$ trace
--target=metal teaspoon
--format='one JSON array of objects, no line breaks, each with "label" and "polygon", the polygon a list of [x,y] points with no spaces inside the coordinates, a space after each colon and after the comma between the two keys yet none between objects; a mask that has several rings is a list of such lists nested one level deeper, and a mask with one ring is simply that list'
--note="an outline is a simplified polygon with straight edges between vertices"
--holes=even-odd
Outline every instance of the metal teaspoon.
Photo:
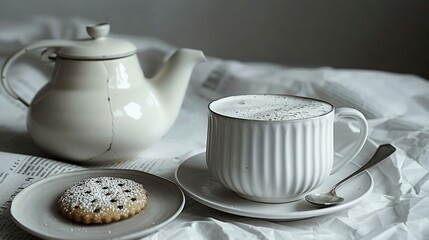
[{"label": "metal teaspoon", "polygon": [[305,197],[306,201],[313,204],[320,206],[332,206],[342,202],[344,199],[336,194],[336,190],[343,184],[347,181],[380,162],[389,156],[397,150],[390,144],[385,144],[379,146],[377,150],[372,157],[367,163],[357,170],[333,186],[330,192],[326,193],[318,194],[310,194]]}]

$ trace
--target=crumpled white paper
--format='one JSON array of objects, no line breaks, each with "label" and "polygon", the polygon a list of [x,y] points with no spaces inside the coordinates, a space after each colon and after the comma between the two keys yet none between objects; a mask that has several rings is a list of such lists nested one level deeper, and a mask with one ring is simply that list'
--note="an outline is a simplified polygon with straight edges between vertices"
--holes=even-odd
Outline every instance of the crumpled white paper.
[{"label": "crumpled white paper", "polygon": [[[370,127],[369,138],[377,143],[392,143],[397,149],[396,153],[370,170],[375,185],[373,191],[364,200],[347,210],[324,216],[289,222],[274,222],[231,215],[207,207],[189,198],[184,210],[177,219],[144,239],[336,239],[429,239],[429,126],[429,82],[416,76],[373,71],[324,68],[310,69],[292,68],[266,63],[243,63],[236,61],[228,61],[209,57],[207,63],[201,65],[195,69],[186,96],[201,96],[201,102],[206,103],[212,99],[227,95],[247,93],[277,93],[301,95],[322,98],[338,106],[354,107],[362,111],[368,118]],[[15,49],[36,40],[51,38],[76,38],[84,36],[83,26],[92,21],[77,18],[65,20],[43,17],[20,23],[6,22],[0,23],[0,52],[2,60]],[[138,54],[146,74],[153,75],[157,70],[160,63],[176,48],[156,39],[138,36],[121,36],[133,41],[139,48]],[[51,74],[52,66],[35,67],[32,61],[19,64],[11,75],[18,79],[31,72],[40,77]],[[186,103],[182,108],[204,116],[207,109]],[[0,117],[0,121],[15,121],[2,111]],[[23,93],[31,99],[33,92]],[[201,122],[198,127],[204,128],[206,122]],[[206,133],[202,131],[200,136],[203,140]]]}]

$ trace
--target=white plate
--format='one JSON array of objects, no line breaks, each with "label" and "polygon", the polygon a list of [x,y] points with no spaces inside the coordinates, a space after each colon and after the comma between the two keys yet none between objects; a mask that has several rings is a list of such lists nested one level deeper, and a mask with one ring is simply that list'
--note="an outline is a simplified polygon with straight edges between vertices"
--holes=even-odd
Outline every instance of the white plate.
[{"label": "white plate", "polygon": [[[141,237],[151,233],[162,227],[177,217],[184,207],[185,201],[184,195],[180,188],[173,182],[145,172],[133,170],[105,169],[99,169],[97,170],[86,170],[56,175],[37,182],[29,186],[19,193],[14,199],[11,206],[11,213],[12,217],[19,226],[30,233],[42,238],[49,239],[128,239]],[[148,192],[148,205],[144,211],[128,219],[108,224],[92,225],[85,225],[72,222],[63,217],[57,212],[56,205],[57,200],[64,190],[78,181],[91,177],[98,177],[100,176],[110,176],[130,179],[143,184]]]},{"label": "white plate", "polygon": [[[208,171],[205,159],[205,152],[188,159],[177,168],[175,176],[177,181],[188,196],[205,205],[221,211],[241,216],[281,221],[286,220],[294,220],[324,215],[332,213],[349,208],[363,199],[366,195],[370,193],[373,187],[373,180],[369,173],[365,172],[349,181],[339,188],[337,193],[346,200],[338,205],[326,208],[319,208],[308,203],[303,199],[294,202],[277,204],[268,204],[255,202],[244,199],[222,186]],[[321,186],[313,191],[320,193],[328,192],[334,184],[345,177],[352,172],[358,169],[357,164],[351,163],[340,169],[340,171],[328,177]],[[374,144],[367,142],[362,152],[358,155],[354,161],[359,163],[363,163],[374,153],[376,148]]]}]

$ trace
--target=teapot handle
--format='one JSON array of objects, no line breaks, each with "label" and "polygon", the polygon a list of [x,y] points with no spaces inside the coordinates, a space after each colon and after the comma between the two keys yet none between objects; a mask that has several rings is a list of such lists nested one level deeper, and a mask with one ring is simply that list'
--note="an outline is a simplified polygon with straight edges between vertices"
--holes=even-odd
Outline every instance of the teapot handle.
[{"label": "teapot handle", "polygon": [[16,93],[11,87],[6,77],[9,66],[20,56],[32,50],[40,48],[47,48],[47,51],[43,52],[41,57],[43,61],[52,61],[52,57],[51,59],[50,56],[56,49],[61,47],[73,45],[73,42],[68,40],[43,40],[30,44],[18,50],[8,57],[5,62],[1,70],[1,82],[7,94],[13,98],[19,101],[27,107],[30,105]]}]

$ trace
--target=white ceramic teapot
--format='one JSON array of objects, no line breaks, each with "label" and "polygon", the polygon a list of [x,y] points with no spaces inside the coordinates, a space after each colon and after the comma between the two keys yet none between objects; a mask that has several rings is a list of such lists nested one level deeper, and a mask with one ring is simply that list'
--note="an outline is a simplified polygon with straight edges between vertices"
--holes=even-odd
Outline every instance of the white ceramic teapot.
[{"label": "white ceramic teapot", "polygon": [[[6,60],[1,73],[3,86],[8,94],[28,107],[27,126],[29,134],[35,143],[47,152],[59,158],[74,161],[85,161],[106,162],[126,159],[148,147],[165,134],[175,121],[181,106],[193,67],[199,62],[204,61],[205,57],[201,51],[189,49],[180,49],[173,54],[153,79],[146,79],[141,69],[136,53],[136,47],[128,41],[107,37],[110,28],[108,24],[99,24],[86,27],[91,38],[82,40],[43,40],[29,45],[17,51]],[[30,104],[20,98],[10,86],[6,77],[8,67],[21,55],[31,50],[45,47],[41,60],[56,63],[52,79],[37,93]]]}]

